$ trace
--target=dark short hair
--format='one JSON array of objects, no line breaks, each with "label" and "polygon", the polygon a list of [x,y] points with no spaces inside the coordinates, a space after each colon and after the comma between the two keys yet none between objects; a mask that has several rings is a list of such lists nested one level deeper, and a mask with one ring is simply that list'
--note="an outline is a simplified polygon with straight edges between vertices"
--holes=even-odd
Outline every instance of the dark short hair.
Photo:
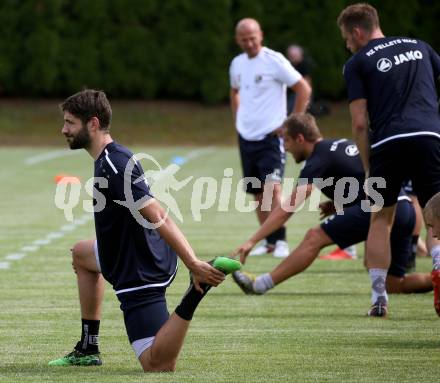
[{"label": "dark short hair", "polygon": [[315,118],[311,114],[307,113],[295,113],[291,115],[284,121],[283,126],[290,137],[295,138],[301,133],[307,142],[314,142],[322,137],[321,133],[316,123]]},{"label": "dark short hair", "polygon": [[363,3],[357,3],[359,4],[354,4],[347,7],[342,11],[338,17],[337,21],[338,27],[344,27],[347,31],[351,31],[355,27],[361,28],[368,32],[371,32],[375,29],[379,27],[379,17],[377,12],[375,8],[369,4]]},{"label": "dark short hair", "polygon": [[97,117],[100,123],[100,129],[108,131],[110,127],[112,112],[110,104],[104,92],[91,89],[86,89],[75,94],[67,98],[60,106],[61,110],[64,112],[68,112],[81,120],[84,125],[92,119],[90,118]]}]

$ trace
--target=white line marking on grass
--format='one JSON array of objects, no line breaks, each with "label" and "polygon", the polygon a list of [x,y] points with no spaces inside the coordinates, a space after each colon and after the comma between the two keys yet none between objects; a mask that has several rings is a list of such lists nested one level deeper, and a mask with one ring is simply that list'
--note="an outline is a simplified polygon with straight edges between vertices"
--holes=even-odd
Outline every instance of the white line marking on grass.
[{"label": "white line marking on grass", "polygon": [[214,151],[214,148],[212,147],[204,147],[206,148],[195,149],[186,154],[184,157],[186,160],[187,161],[201,156],[212,152]]},{"label": "white line marking on grass", "polygon": [[33,244],[36,245],[40,245],[38,246],[50,244],[52,241],[46,237],[45,239],[39,239],[34,241]]},{"label": "white line marking on grass", "polygon": [[39,249],[39,246],[33,245],[26,245],[28,246],[23,246],[21,249],[22,252],[33,252]]},{"label": "white line marking on grass", "polygon": [[60,232],[50,232],[52,233],[47,234],[46,238],[49,239],[56,239],[60,238],[64,236],[64,233]]},{"label": "white line marking on grass", "polygon": [[184,165],[187,162],[191,160],[209,153],[213,152],[215,148],[210,146],[206,147],[192,150],[186,154],[182,156],[175,156],[171,159],[171,163],[174,163],[180,166]]},{"label": "white line marking on grass", "polygon": [[26,254],[22,253],[12,253],[5,257],[6,260],[20,260],[26,256]]},{"label": "white line marking on grass", "polygon": [[77,227],[78,226],[73,223],[72,224],[68,224],[61,227],[60,230],[64,232],[67,232],[75,230]]},{"label": "white line marking on grass", "polygon": [[61,150],[59,150],[51,151],[40,154],[26,158],[23,162],[27,165],[30,166],[43,162],[66,156],[75,155],[79,153],[81,151],[76,151],[65,149]]},{"label": "white line marking on grass", "polygon": [[9,269],[10,267],[10,266],[9,262],[0,262],[0,269]]},{"label": "white line marking on grass", "polygon": [[[69,232],[74,230],[80,226],[85,224],[93,219],[93,215],[89,214],[82,216],[74,221],[70,224],[61,226],[58,231],[50,232],[43,238],[35,240],[31,244],[23,246],[20,251],[20,252],[8,254],[5,258],[5,260],[10,261],[18,261],[26,257],[29,253],[37,251],[41,246],[45,246],[50,244],[54,239],[58,239],[63,237]],[[0,261],[0,270],[5,270],[10,269],[10,262]]]}]

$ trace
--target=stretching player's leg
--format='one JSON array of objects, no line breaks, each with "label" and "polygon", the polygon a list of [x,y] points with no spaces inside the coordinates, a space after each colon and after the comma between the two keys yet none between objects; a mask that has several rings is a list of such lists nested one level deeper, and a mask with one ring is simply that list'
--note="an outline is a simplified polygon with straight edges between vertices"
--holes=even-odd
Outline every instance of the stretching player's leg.
[{"label": "stretching player's leg", "polygon": [[104,280],[97,264],[94,247],[96,242],[95,240],[84,240],[75,244],[72,250],[72,264],[77,276],[81,314],[82,318],[93,320],[100,320],[101,316],[101,309],[104,292]]},{"label": "stretching player's leg", "polygon": [[81,337],[75,347],[73,352],[60,359],[56,359],[48,364],[52,365],[98,365],[102,364],[99,354],[99,330],[101,314],[101,309],[104,292],[104,280],[101,274],[97,260],[95,245],[96,240],[84,240],[75,244],[72,249],[72,264],[77,277],[81,315]]},{"label": "stretching player's leg", "polygon": [[388,274],[386,280],[386,289],[387,293],[394,294],[426,293],[433,290],[431,275],[427,273],[416,272],[407,274],[401,277]]},{"label": "stretching player's leg", "polygon": [[[144,350],[136,350],[139,360],[145,372],[165,372],[174,371],[176,366],[177,360],[182,347],[191,321],[195,311],[201,301],[210,289],[210,285],[203,283],[200,286],[204,292],[197,291],[191,277],[189,288],[185,293],[180,303],[176,308],[174,313],[167,319],[168,315],[166,307],[165,299],[163,299],[164,305],[159,304],[154,315],[146,315],[152,317],[154,316],[163,318],[161,327],[153,337],[149,338],[151,342],[148,347],[144,346]],[[220,269],[224,274],[228,274],[234,270],[236,265],[224,265],[220,267],[213,263],[213,266]],[[235,263],[237,261],[230,261]],[[149,341],[147,337],[146,341]]]},{"label": "stretching player's leg", "polygon": [[263,274],[255,278],[250,274],[242,272],[237,272],[233,273],[234,280],[246,294],[263,294],[270,289],[287,279],[295,275],[300,273],[310,266],[317,257],[321,249],[333,243],[332,239],[328,236],[320,226],[308,230],[302,242],[278,265],[269,273]]},{"label": "stretching player's leg", "polygon": [[390,238],[392,259],[388,272],[386,280],[386,291],[389,293],[424,293],[432,290],[432,283],[430,273],[411,273],[407,274],[408,263],[411,262],[414,248],[413,243],[413,236],[415,228],[417,229],[417,210],[413,203],[402,198],[397,204],[394,222]]},{"label": "stretching player's leg", "polygon": [[155,337],[154,342],[151,347],[147,349],[140,355],[139,360],[145,372],[167,372],[174,371],[176,366],[177,360],[190,324],[190,320],[185,320],[175,313],[173,313],[165,324],[161,328]]},{"label": "stretching player's leg", "polygon": [[303,240],[296,249],[292,251],[290,255],[279,264],[275,268],[270,274],[274,284],[277,285],[290,277],[300,273],[310,266],[319,254],[320,250],[325,247],[334,244],[332,240],[324,231],[320,226],[308,230]]}]

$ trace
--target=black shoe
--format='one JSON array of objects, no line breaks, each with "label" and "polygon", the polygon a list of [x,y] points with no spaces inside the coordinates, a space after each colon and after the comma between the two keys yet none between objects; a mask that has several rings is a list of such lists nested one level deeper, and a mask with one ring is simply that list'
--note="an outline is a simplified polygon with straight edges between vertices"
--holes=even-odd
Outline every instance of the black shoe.
[{"label": "black shoe", "polygon": [[379,296],[368,312],[367,315],[371,317],[380,317],[384,318],[387,317],[388,313],[387,302],[384,296]]}]

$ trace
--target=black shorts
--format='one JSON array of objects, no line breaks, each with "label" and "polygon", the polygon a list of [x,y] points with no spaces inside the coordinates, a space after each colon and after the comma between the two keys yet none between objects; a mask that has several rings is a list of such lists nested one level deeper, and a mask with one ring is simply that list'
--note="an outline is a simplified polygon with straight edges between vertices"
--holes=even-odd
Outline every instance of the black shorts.
[{"label": "black shorts", "polygon": [[283,140],[275,134],[270,134],[260,141],[248,141],[239,136],[239,145],[243,174],[244,178],[259,180],[259,185],[254,185],[250,182],[245,182],[245,190],[247,193],[256,194],[263,192],[263,185],[266,181],[281,183],[284,174],[285,158],[285,153],[283,145]]},{"label": "black shorts", "polygon": [[[398,202],[396,209],[396,215],[390,238],[391,246],[391,263],[388,274],[398,277],[402,277],[406,273],[407,266],[412,250],[412,234],[415,223],[415,211],[411,202],[404,200]],[[370,222],[370,213],[362,211],[360,203],[359,204],[346,208],[343,215],[335,215],[330,217],[321,224],[322,229],[332,240],[336,244],[342,249],[366,240],[367,239]]]},{"label": "black shorts", "polygon": [[404,181],[410,179],[416,196],[422,208],[433,195],[440,191],[440,141],[438,138],[429,136],[416,136],[416,137],[396,139],[388,142],[372,150],[370,156],[370,177],[383,177],[386,182],[386,188],[382,189],[375,188],[383,197],[385,207],[391,206],[396,203],[398,195]]},{"label": "black shorts", "polygon": [[121,304],[120,307],[123,312],[126,330],[130,343],[132,343],[137,340],[155,336],[159,330],[168,319],[169,317],[165,296],[165,288],[148,288],[131,292],[118,294],[118,298]]}]

